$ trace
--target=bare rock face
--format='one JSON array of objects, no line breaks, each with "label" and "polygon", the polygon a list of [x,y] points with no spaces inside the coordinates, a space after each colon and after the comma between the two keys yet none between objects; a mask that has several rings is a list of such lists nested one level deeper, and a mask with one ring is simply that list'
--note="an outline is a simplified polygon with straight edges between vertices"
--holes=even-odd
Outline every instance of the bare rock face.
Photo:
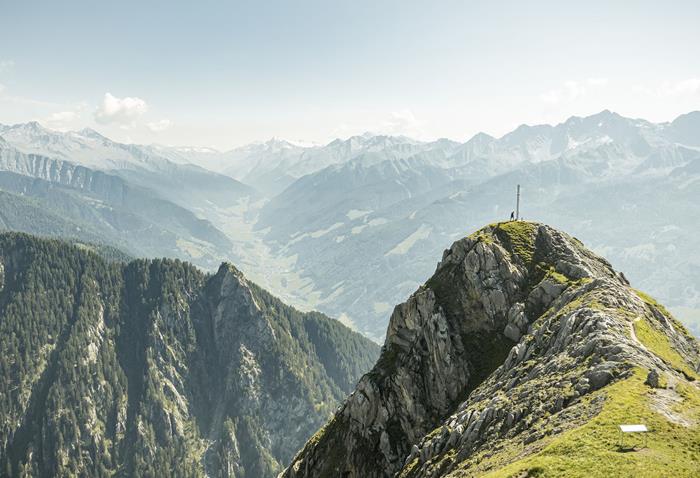
[{"label": "bare rock face", "polygon": [[634,366],[669,372],[670,366],[642,345],[630,331],[633,320],[644,316],[678,348],[696,371],[700,365],[698,342],[686,335],[663,313],[637,295],[622,275],[614,271],[608,262],[585,249],[579,241],[549,227],[533,223],[513,222],[490,226],[453,244],[444,254],[434,275],[392,314],[381,356],[372,371],[365,375],[332,420],[311,439],[280,476],[289,478],[312,477],[340,477],[444,476],[473,455],[490,449],[497,441],[517,435],[525,445],[538,439],[543,432],[535,424],[555,413],[561,420],[545,433],[560,432],[595,415],[601,406],[595,399],[583,405],[583,396],[629,375]]},{"label": "bare rock face", "polygon": [[[207,306],[211,311],[213,335],[211,349],[217,351],[214,368],[220,373],[212,377],[208,389],[207,408],[213,412],[206,438],[211,444],[205,457],[208,473],[231,477],[273,476],[280,468],[280,456],[291,456],[297,447],[318,427],[319,417],[310,407],[310,398],[303,390],[303,382],[298,379],[306,352],[290,335],[291,331],[268,310],[270,298],[247,281],[243,274],[232,266],[224,264],[208,285]],[[326,389],[314,398],[321,415],[328,416],[333,400],[330,390]],[[316,378],[325,382],[325,376]]]}]

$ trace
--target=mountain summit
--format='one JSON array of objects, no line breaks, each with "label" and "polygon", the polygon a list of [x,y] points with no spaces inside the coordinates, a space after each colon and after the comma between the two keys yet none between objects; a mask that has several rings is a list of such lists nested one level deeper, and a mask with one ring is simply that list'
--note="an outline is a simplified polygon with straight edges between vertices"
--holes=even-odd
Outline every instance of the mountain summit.
[{"label": "mountain summit", "polygon": [[[305,445],[282,476],[286,478],[316,477],[567,476],[631,476],[640,468],[650,476],[691,476],[699,469],[700,403],[700,349],[696,340],[656,301],[636,290],[604,259],[587,250],[580,241],[545,225],[527,222],[508,222],[491,225],[455,243],[445,252],[433,276],[392,313],[380,359],[330,421]],[[651,431],[648,448],[642,451],[618,448],[618,424],[644,423]]]}]

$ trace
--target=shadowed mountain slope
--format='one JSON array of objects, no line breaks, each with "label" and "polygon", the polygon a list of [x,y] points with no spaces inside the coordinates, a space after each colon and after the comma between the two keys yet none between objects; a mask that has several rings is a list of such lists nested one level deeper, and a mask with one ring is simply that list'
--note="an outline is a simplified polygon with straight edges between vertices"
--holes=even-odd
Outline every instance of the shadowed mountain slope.
[{"label": "shadowed mountain slope", "polygon": [[297,312],[248,280],[232,265],[223,264],[215,275],[207,275],[188,263],[172,260],[107,261],[83,247],[15,233],[0,234],[0,413],[0,476],[184,476],[273,477],[327,417],[377,357],[378,346],[321,314]]}]

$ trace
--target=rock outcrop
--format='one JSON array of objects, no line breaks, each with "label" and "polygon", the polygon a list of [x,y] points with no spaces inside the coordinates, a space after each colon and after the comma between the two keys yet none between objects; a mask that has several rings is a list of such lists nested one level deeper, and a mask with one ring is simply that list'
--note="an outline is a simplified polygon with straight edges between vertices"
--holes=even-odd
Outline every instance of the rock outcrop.
[{"label": "rock outcrop", "polygon": [[[613,269],[608,262],[586,249],[579,241],[545,225],[521,222],[495,224],[453,244],[444,254],[434,275],[392,314],[381,356],[372,371],[362,378],[356,388],[336,414],[296,456],[281,477],[413,477],[474,476],[536,453],[546,440],[584,424],[601,412],[607,397],[598,393],[644,369],[682,381],[694,381],[700,366],[699,343],[657,303],[631,288],[624,276]],[[654,339],[646,342],[634,334],[637,328]],[[518,453],[508,452],[516,443]]]}]

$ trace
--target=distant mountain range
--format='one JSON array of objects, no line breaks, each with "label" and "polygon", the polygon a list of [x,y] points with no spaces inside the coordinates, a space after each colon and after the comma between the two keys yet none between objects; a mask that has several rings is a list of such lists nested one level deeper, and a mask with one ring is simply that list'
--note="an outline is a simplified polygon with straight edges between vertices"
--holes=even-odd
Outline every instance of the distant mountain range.
[{"label": "distant mountain range", "polygon": [[[446,140],[424,143],[396,138],[379,152],[360,149],[349,159],[300,178],[263,207],[256,227],[277,253],[297,259],[295,264],[313,281],[319,293],[317,306],[334,315],[347,314],[360,330],[378,339],[383,334],[390,305],[419,285],[434,269],[434,257],[466,231],[507,216],[515,207],[515,184],[522,184],[522,212],[526,218],[540,219],[571,231],[628,273],[635,284],[656,294],[689,320],[700,315],[700,232],[697,200],[700,196],[700,112],[691,113],[666,124],[655,124],[605,111],[586,118],[572,118],[557,126],[523,126],[497,140],[481,133],[462,145]],[[358,137],[347,141],[366,144],[370,139]],[[700,321],[690,325],[700,335]]]},{"label": "distant mountain range", "polygon": [[[700,213],[700,112],[688,113],[668,123],[653,123],[605,111],[585,118],[573,117],[557,125],[522,126],[498,139],[481,133],[464,143],[443,139],[426,143],[405,137],[366,134],[312,146],[276,139],[223,152],[207,148],[179,148],[118,144],[91,130],[65,133],[52,132],[35,123],[0,127],[0,191],[2,204],[12,204],[13,215],[0,213],[0,227],[64,236],[71,231],[86,240],[98,238],[135,256],[170,256],[189,260],[211,269],[221,260],[232,260],[254,279],[297,307],[320,309],[378,341],[384,335],[391,308],[432,274],[439,253],[468,230],[509,216],[514,207],[516,183],[521,185],[523,216],[553,224],[575,234],[629,275],[631,282],[658,297],[700,335]],[[84,176],[102,179],[77,180],[67,171],[78,165]],[[22,210],[37,216],[36,226],[22,220]]]},{"label": "distant mountain range", "polygon": [[0,186],[4,200],[0,221],[2,228],[50,235],[71,236],[113,244],[135,256],[166,256],[190,259],[205,267],[212,268],[229,253],[232,243],[228,237],[207,220],[196,214],[196,210],[210,206],[229,207],[242,197],[256,195],[252,189],[227,176],[214,173],[194,165],[176,163],[153,152],[152,148],[115,143],[92,130],[64,133],[48,130],[34,122],[11,126],[0,126]]}]

